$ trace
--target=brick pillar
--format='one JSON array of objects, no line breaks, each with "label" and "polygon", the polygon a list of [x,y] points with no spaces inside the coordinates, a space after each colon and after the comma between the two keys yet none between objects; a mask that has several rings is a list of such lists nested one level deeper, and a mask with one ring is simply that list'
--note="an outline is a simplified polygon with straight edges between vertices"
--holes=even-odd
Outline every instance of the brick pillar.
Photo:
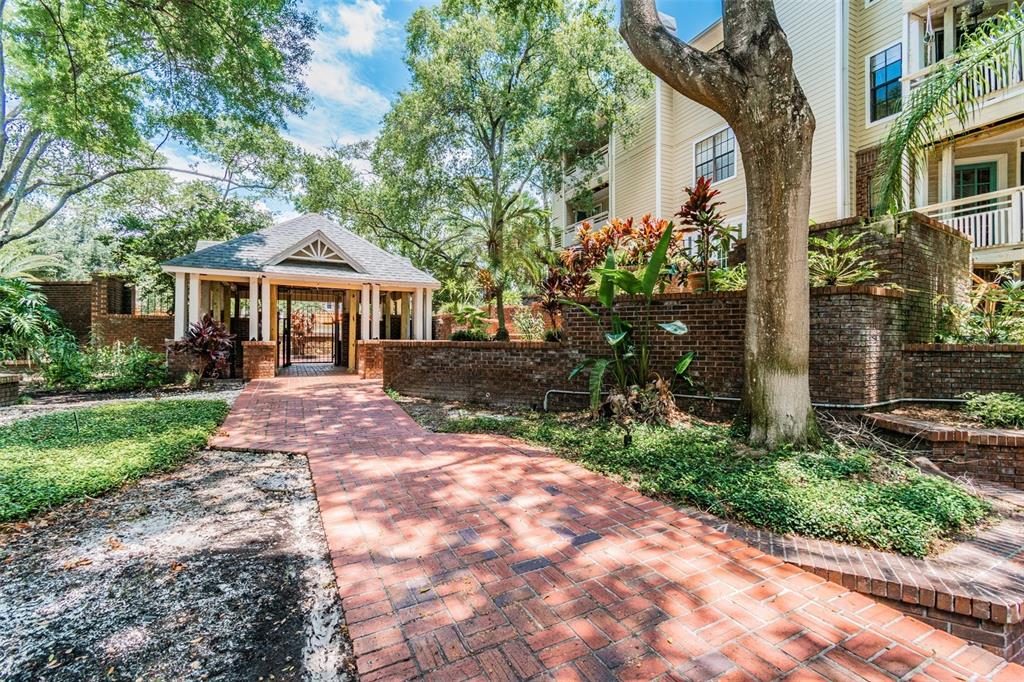
[{"label": "brick pillar", "polygon": [[242,341],[243,353],[243,379],[256,379],[273,378],[276,374],[276,360],[277,350],[275,341]]},{"label": "brick pillar", "polygon": [[14,374],[0,374],[0,407],[18,404],[19,399],[20,375]]}]

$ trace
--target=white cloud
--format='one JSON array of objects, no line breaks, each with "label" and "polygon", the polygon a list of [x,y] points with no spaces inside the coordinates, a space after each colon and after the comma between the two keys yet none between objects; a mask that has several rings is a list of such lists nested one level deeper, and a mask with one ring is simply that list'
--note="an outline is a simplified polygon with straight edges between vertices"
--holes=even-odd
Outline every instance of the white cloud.
[{"label": "white cloud", "polygon": [[384,4],[371,0],[355,0],[355,2],[339,4],[333,11],[325,10],[321,15],[327,28],[336,30],[337,34],[332,36],[331,41],[336,49],[341,49],[359,55],[371,55],[386,37],[388,32],[395,25],[384,16]]},{"label": "white cloud", "polygon": [[312,92],[323,98],[350,108],[371,112],[377,117],[386,111],[389,105],[388,99],[380,92],[356,78],[352,71],[350,65],[335,58],[315,59],[310,65],[305,82]]}]

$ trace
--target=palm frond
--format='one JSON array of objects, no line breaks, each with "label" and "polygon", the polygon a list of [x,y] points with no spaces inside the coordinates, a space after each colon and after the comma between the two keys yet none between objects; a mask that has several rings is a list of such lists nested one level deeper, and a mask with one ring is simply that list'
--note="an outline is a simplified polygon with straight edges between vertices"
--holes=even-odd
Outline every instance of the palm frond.
[{"label": "palm frond", "polygon": [[926,155],[932,145],[954,133],[954,123],[963,128],[967,126],[987,97],[994,91],[1021,76],[1022,40],[1024,36],[1024,9],[1018,4],[1013,4],[1005,11],[993,16],[967,36],[954,56],[937,64],[931,74],[912,90],[882,144],[876,170],[875,196],[879,198],[876,208],[885,212],[898,212],[908,205],[904,193],[904,176],[908,172],[913,176],[918,164],[926,163]]},{"label": "palm frond", "polygon": [[51,255],[27,252],[22,250],[9,247],[0,252],[0,278],[15,279],[20,279],[28,281],[37,281],[44,272],[58,269],[60,265],[59,261]]}]

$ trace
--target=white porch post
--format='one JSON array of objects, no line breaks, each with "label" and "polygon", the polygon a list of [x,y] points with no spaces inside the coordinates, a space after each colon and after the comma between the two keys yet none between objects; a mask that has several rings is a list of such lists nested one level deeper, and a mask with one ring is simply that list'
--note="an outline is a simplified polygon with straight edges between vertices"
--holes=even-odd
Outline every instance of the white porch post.
[{"label": "white porch post", "polygon": [[365,340],[370,338],[370,320],[371,316],[370,303],[370,284],[364,284],[361,286],[360,303],[360,339]]},{"label": "white porch post", "polygon": [[194,274],[189,274],[188,316],[189,324],[193,324],[199,321],[200,317],[200,281],[198,275]]},{"label": "white porch post", "polygon": [[249,336],[250,340],[256,340],[259,338],[258,331],[258,299],[258,278],[254,277],[250,277],[249,284],[249,314],[248,318],[249,328]]},{"label": "white porch post", "polygon": [[432,301],[433,289],[427,288],[424,293],[425,293],[424,307],[423,338],[426,340],[432,340]]},{"label": "white porch post", "polygon": [[262,306],[261,309],[261,321],[260,340],[271,340],[271,329],[270,325],[271,315],[271,287],[268,279],[264,278],[261,281]]},{"label": "white porch post", "polygon": [[401,327],[400,338],[404,340],[409,339],[410,308],[409,303],[410,294],[406,292],[401,292]]},{"label": "white porch post", "polygon": [[921,208],[928,205],[929,187],[929,167],[927,153],[924,158],[919,160],[916,170],[914,182],[914,199],[913,204],[914,208]]},{"label": "white porch post", "polygon": [[413,295],[413,332],[415,340],[423,340],[423,290],[420,288],[415,288]]},{"label": "white porch post", "polygon": [[380,339],[381,313],[380,290],[380,285],[375,283],[371,285],[370,299],[372,326],[371,324],[370,339]]},{"label": "white porch post", "polygon": [[949,143],[942,148],[942,155],[939,170],[939,201],[940,203],[954,200],[955,151],[952,143]]},{"label": "white porch post", "polygon": [[175,305],[174,336],[175,340],[184,338],[186,330],[186,274],[178,271],[175,275],[175,281],[174,304]]}]

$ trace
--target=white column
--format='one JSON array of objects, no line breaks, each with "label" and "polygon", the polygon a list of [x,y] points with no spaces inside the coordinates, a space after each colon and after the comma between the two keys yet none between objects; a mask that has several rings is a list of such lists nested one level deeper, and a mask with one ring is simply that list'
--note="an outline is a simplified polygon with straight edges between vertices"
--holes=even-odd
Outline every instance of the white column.
[{"label": "white column", "polygon": [[927,205],[929,193],[928,154],[926,153],[918,162],[914,184],[915,195],[913,204],[915,208],[919,209]]},{"label": "white column", "polygon": [[261,327],[260,340],[271,340],[271,298],[270,293],[271,285],[265,277],[261,282],[262,305],[261,310]]},{"label": "white column", "polygon": [[200,281],[198,275],[190,273],[189,278],[188,315],[189,325],[199,322],[200,316]]},{"label": "white column", "polygon": [[370,325],[371,317],[370,294],[370,284],[363,284],[361,288],[360,305],[360,331],[361,329],[360,339],[365,340],[370,338]]},{"label": "white column", "polygon": [[433,290],[429,288],[425,290],[424,311],[424,323],[423,336],[425,340],[432,340],[432,300]]},{"label": "white column", "polygon": [[375,283],[371,285],[370,299],[371,313],[371,322],[370,339],[380,339],[381,316],[380,285]]},{"label": "white column", "polygon": [[178,271],[175,275],[175,284],[174,303],[175,307],[174,334],[174,339],[183,339],[186,329],[186,294],[186,274]]},{"label": "white column", "polygon": [[416,288],[413,294],[413,331],[415,340],[423,340],[423,290],[420,288]]},{"label": "white column", "polygon": [[954,148],[952,143],[948,143],[942,149],[942,154],[939,172],[939,203],[953,200],[954,190],[955,155]]},{"label": "white column", "polygon": [[249,286],[249,314],[248,318],[249,328],[249,336],[250,340],[256,340],[259,338],[258,333],[258,303],[259,299],[258,294],[258,278],[254,277],[250,277]]},{"label": "white column", "polygon": [[914,73],[923,68],[922,49],[922,41],[923,31],[921,19],[917,15],[908,14],[908,22],[907,51],[907,73]]}]

